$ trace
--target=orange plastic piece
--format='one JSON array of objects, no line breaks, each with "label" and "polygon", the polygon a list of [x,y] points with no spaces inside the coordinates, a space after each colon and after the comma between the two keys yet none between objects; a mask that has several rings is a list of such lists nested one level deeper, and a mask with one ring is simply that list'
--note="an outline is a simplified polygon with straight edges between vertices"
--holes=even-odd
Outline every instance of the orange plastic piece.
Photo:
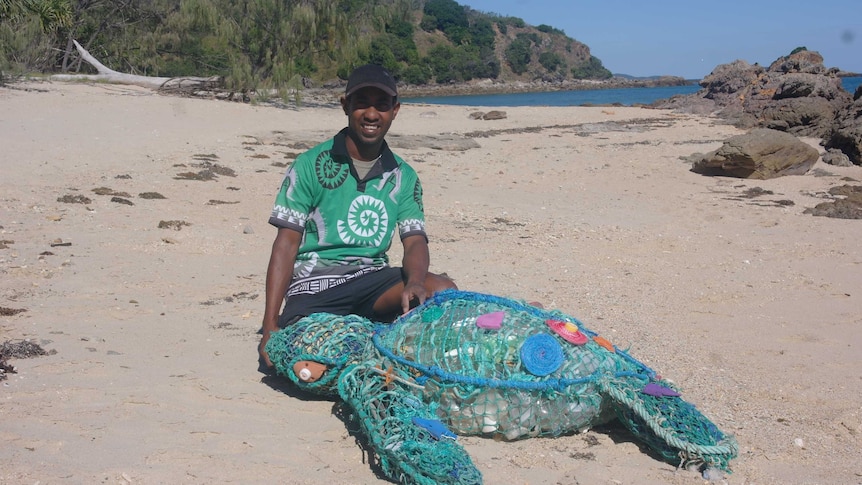
[{"label": "orange plastic piece", "polygon": [[384,377],[385,377],[384,381],[384,385],[388,387],[393,381],[394,379],[394,369],[391,365],[385,372]]},{"label": "orange plastic piece", "polygon": [[594,337],[593,338],[594,342],[611,352],[615,352],[615,349],[612,343],[606,339],[600,336],[596,336]]},{"label": "orange plastic piece", "polygon": [[294,374],[303,382],[316,382],[328,369],[327,365],[312,361],[298,361],[293,367]]}]

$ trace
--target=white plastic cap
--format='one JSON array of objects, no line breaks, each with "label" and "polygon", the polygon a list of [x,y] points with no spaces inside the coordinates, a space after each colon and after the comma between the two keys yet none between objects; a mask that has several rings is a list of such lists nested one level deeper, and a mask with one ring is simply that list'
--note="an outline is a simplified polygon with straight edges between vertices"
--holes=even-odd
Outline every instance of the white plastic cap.
[{"label": "white plastic cap", "polygon": [[312,373],[310,369],[306,368],[302,368],[299,372],[299,379],[303,381],[309,381],[312,377]]}]

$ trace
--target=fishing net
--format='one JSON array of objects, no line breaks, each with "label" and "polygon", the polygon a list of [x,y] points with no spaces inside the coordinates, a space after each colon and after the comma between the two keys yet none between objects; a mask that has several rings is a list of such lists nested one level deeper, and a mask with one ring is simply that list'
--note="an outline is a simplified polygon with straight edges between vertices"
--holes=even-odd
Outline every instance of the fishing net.
[{"label": "fishing net", "polygon": [[[355,316],[312,315],[272,337],[267,349],[278,371],[304,387],[326,394],[337,393],[354,409],[387,475],[407,483],[480,483],[482,478],[456,440],[457,435],[478,435],[508,440],[573,433],[617,418],[638,438],[666,460],[679,466],[694,464],[729,470],[729,461],[738,454],[735,440],[723,433],[691,404],[683,400],[673,385],[660,379],[653,370],[593,332],[576,319],[557,311],[549,311],[515,300],[475,293],[450,290],[439,293],[391,325],[376,324]],[[300,360],[322,362],[329,368],[321,379],[312,383],[300,381],[290,369]]]},{"label": "fishing net", "polygon": [[415,378],[424,385],[423,400],[434,404],[436,413],[458,434],[482,435],[510,440],[539,436],[555,436],[608,420],[614,415],[603,411],[599,385],[594,376],[599,369],[618,369],[617,359],[595,343],[582,346],[559,342],[545,320],[560,321],[561,316],[510,300],[484,295],[460,293],[458,299],[449,294],[440,295],[392,326],[381,328],[374,336],[375,347],[383,355],[415,371]]}]

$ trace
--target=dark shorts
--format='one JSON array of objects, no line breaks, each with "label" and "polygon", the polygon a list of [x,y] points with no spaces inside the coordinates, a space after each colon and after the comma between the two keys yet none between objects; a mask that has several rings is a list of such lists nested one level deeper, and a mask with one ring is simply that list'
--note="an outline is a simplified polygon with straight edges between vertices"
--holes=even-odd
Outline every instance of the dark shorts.
[{"label": "dark shorts", "polygon": [[314,294],[301,294],[288,297],[278,322],[279,328],[284,328],[302,317],[318,312],[326,312],[338,315],[356,314],[374,321],[385,321],[394,319],[394,315],[379,315],[374,312],[373,307],[378,298],[391,288],[404,280],[402,268],[388,267]]}]

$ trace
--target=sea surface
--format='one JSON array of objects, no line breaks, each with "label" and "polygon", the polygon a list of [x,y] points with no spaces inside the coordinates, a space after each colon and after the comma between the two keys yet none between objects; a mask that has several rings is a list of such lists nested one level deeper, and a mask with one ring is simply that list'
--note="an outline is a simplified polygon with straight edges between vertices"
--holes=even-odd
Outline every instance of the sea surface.
[{"label": "sea surface", "polygon": [[[471,106],[506,107],[525,106],[567,106],[620,104],[626,106],[641,104],[649,104],[660,99],[665,99],[680,94],[692,94],[700,90],[700,85],[661,87],[627,88],[569,91],[476,95],[406,98],[401,101],[405,103],[417,103]],[[845,89],[852,94],[862,82],[862,77],[849,77],[841,79]]]}]

